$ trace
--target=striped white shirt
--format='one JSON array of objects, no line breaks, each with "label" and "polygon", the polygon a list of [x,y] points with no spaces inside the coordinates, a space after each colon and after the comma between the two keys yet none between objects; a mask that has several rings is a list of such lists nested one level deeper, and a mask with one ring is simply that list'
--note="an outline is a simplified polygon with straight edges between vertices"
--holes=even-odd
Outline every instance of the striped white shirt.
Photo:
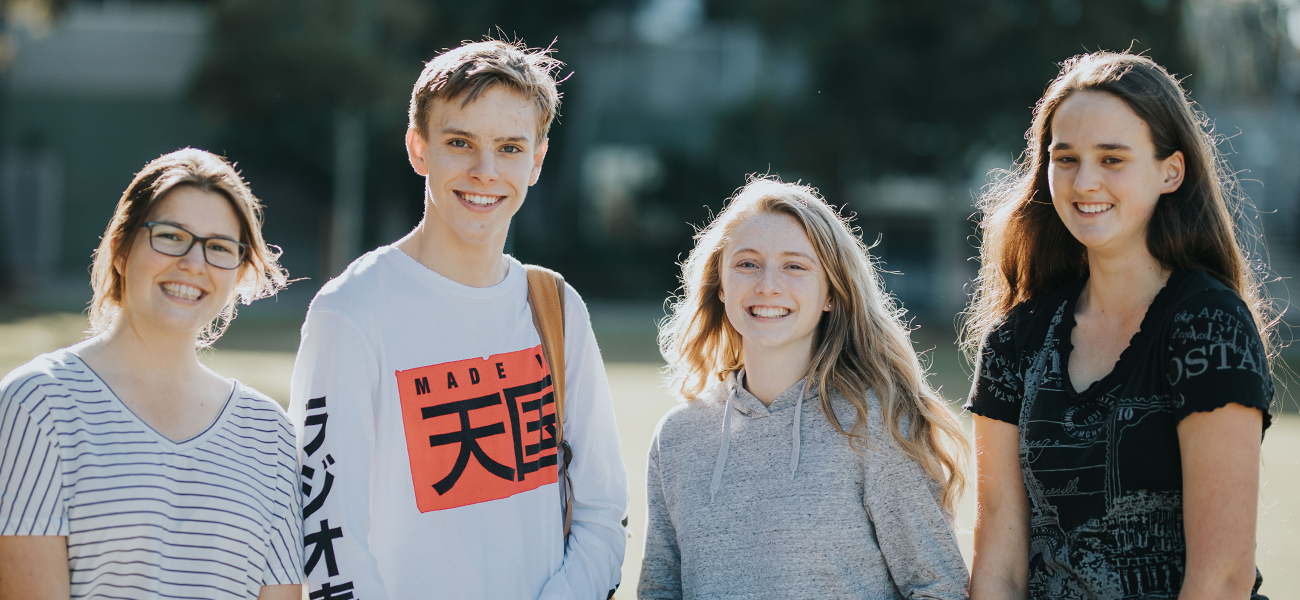
[{"label": "striped white shirt", "polygon": [[210,427],[187,441],[173,443],[136,416],[77,355],[75,346],[39,357],[10,373],[0,384],[0,535],[67,536],[72,598],[256,598],[262,586],[302,583],[302,540],[294,433],[280,407],[265,396],[236,382],[224,408]]}]

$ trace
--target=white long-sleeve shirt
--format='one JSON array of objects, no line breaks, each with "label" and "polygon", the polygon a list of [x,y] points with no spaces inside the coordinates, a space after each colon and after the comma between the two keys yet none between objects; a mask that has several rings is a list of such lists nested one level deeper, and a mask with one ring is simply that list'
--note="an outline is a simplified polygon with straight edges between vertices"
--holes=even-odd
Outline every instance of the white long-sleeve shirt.
[{"label": "white long-sleeve shirt", "polygon": [[289,413],[298,433],[306,570],[313,598],[404,599],[408,598],[603,599],[619,581],[626,539],[627,482],[605,373],[583,301],[572,288],[566,288],[566,391],[564,433],[575,454],[569,470],[574,490],[573,522],[567,550],[563,542],[563,517],[553,429],[554,411],[549,377],[527,301],[527,282],[522,265],[509,256],[509,273],[501,283],[484,289],[464,286],[431,271],[392,245],[364,255],[319,292],[308,311],[293,375]]}]

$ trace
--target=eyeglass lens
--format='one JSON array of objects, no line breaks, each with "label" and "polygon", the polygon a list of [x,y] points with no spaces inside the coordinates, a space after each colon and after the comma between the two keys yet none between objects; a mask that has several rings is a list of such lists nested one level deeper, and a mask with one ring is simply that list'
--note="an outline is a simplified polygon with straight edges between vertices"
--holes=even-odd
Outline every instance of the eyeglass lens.
[{"label": "eyeglass lens", "polygon": [[[150,244],[153,249],[163,254],[171,256],[183,256],[188,252],[195,241],[195,236],[178,227],[155,222],[150,228]],[[206,261],[212,266],[224,269],[234,269],[242,262],[242,248],[237,242],[218,238],[209,238],[203,241],[203,253]]]}]

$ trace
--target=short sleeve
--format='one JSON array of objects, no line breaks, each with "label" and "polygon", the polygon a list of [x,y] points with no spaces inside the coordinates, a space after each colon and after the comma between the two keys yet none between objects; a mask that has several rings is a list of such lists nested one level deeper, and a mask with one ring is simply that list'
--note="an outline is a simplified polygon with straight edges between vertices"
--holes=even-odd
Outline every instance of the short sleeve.
[{"label": "short sleeve", "polygon": [[1165,374],[1178,421],[1195,412],[1209,412],[1233,402],[1264,412],[1264,428],[1268,427],[1271,420],[1268,410],[1274,392],[1266,355],[1252,315],[1242,300],[1229,290],[1210,290],[1198,294],[1183,302],[1175,311],[1165,350]]},{"label": "short sleeve", "polygon": [[67,536],[69,529],[62,489],[62,468],[59,448],[32,411],[34,406],[44,418],[51,418],[44,406],[43,377],[38,375],[11,381],[0,390],[0,535],[43,536]]},{"label": "short sleeve", "polygon": [[300,584],[305,581],[303,570],[303,555],[300,496],[296,487],[298,480],[296,453],[293,433],[287,422],[282,425],[284,431],[281,437],[281,455],[279,497],[283,499],[283,506],[274,523],[266,550],[265,560],[267,568],[262,585],[287,585]]},{"label": "short sleeve", "polygon": [[1018,366],[1019,362],[1013,338],[1013,320],[1009,317],[989,332],[981,344],[969,400],[964,408],[975,414],[1015,425],[1019,423],[1019,414],[1024,393],[1023,378]]}]

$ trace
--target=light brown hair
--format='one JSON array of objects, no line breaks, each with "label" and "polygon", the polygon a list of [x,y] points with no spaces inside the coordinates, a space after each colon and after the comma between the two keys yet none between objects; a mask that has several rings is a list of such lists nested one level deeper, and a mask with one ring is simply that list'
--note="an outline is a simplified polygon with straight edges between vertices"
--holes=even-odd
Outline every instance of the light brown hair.
[{"label": "light brown hair", "polygon": [[1147,125],[1157,160],[1163,160],[1181,150],[1186,168],[1183,182],[1176,191],[1161,195],[1147,228],[1146,246],[1165,269],[1202,269],[1236,292],[1250,308],[1270,360],[1276,354],[1271,337],[1279,318],[1261,283],[1262,262],[1253,264],[1245,250],[1262,237],[1238,230],[1237,223],[1250,228],[1250,220],[1237,218],[1249,204],[1240,191],[1234,175],[1218,151],[1209,121],[1191,102],[1177,79],[1148,57],[1124,53],[1098,52],[1069,58],[1035,108],[1027,148],[1016,165],[986,190],[977,203],[982,217],[981,264],[971,305],[963,315],[962,346],[973,365],[982,340],[1016,304],[1060,287],[1088,273],[1086,249],[1065,227],[1052,203],[1048,180],[1053,119],[1060,106],[1076,92],[1101,92],[1123,100]]},{"label": "light brown hair", "polygon": [[463,45],[439,55],[427,63],[413,89],[408,111],[409,127],[415,130],[421,139],[428,139],[428,118],[434,100],[451,101],[459,98],[463,108],[493,86],[502,85],[534,102],[537,118],[536,145],[546,139],[551,124],[558,114],[560,98],[554,74],[563,64],[550,56],[552,49],[529,49],[521,42],[489,40]]},{"label": "light brown hair", "polygon": [[187,147],[162,156],[148,163],[134,178],[119,200],[114,214],[94,255],[91,277],[94,295],[89,308],[91,335],[109,330],[119,316],[125,280],[114,264],[119,258],[126,262],[136,236],[152,211],[170,192],[181,187],[190,187],[219,195],[228,201],[240,224],[240,241],[247,246],[244,262],[240,265],[233,296],[214,321],[208,324],[200,334],[200,347],[208,346],[219,338],[235,315],[235,302],[248,304],[257,299],[273,295],[287,285],[287,273],[278,263],[279,249],[266,244],[261,233],[262,206],[237,171],[222,158],[209,152]]},{"label": "light brown hair", "polygon": [[[696,245],[683,265],[682,292],[673,302],[670,315],[661,325],[659,339],[661,352],[668,362],[667,373],[672,391],[693,402],[706,388],[744,367],[741,336],[727,319],[720,297],[722,254],[736,225],[753,215],[763,213],[790,216],[802,225],[827,276],[831,308],[820,321],[808,374],[808,386],[816,385],[824,414],[837,430],[850,437],[852,442],[865,442],[867,433],[868,391],[873,391],[881,403],[884,426],[892,440],[923,467],[929,476],[941,485],[943,506],[952,514],[965,485],[966,440],[956,419],[929,383],[902,319],[902,310],[884,290],[869,252],[846,218],[836,213],[812,187],[755,177],[739,192],[714,220],[696,235]],[[838,420],[831,405],[831,389],[836,390],[856,408],[856,419],[848,431]]]}]

